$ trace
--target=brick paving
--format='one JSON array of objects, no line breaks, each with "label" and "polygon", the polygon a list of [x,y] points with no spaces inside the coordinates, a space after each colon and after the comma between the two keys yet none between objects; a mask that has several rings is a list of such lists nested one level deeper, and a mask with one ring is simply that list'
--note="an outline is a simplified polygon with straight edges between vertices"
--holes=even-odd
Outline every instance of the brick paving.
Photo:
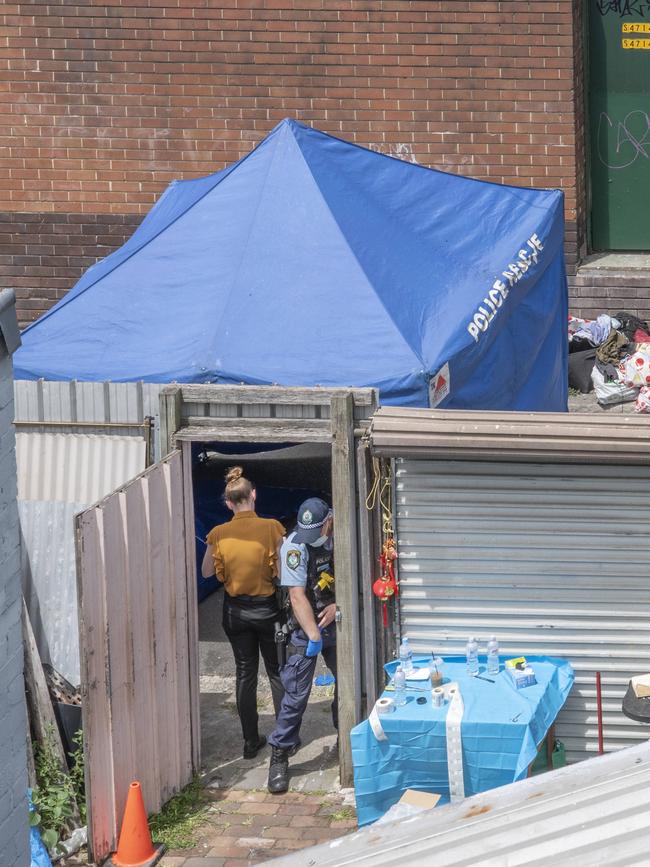
[{"label": "brick paving", "polygon": [[210,806],[208,820],[200,833],[197,845],[192,850],[170,850],[161,860],[161,867],[240,867],[264,862],[348,833],[356,828],[356,815],[353,808],[344,805],[345,794],[292,792],[275,796],[262,791],[231,790],[209,790]]}]

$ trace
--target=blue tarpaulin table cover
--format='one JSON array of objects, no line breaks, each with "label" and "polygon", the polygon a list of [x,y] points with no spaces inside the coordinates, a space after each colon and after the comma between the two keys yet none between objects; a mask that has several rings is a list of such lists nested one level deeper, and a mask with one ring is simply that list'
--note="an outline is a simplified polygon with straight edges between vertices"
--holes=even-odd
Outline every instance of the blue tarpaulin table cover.
[{"label": "blue tarpaulin table cover", "polygon": [[[527,657],[535,672],[538,684],[517,690],[502,665],[498,675],[490,675],[495,684],[467,675],[465,657],[445,658],[442,670],[445,680],[458,682],[464,704],[464,714],[461,727],[465,792],[468,796],[516,781],[525,777],[541,743],[567,698],[574,681],[573,669],[567,661],[549,657]],[[447,768],[446,719],[449,702],[438,708],[432,706],[429,680],[416,684],[422,691],[407,689],[407,703],[393,712],[379,717],[388,740],[378,742],[367,719],[352,730],[351,741],[357,814],[359,827],[377,820],[410,788],[442,795],[441,804],[449,801],[449,784]],[[430,657],[415,657],[415,667],[429,665]],[[391,677],[397,666],[397,660],[384,666]],[[416,703],[419,696],[427,697],[425,705]],[[386,691],[383,697],[393,697],[395,693]],[[480,674],[487,676],[482,665]]]}]

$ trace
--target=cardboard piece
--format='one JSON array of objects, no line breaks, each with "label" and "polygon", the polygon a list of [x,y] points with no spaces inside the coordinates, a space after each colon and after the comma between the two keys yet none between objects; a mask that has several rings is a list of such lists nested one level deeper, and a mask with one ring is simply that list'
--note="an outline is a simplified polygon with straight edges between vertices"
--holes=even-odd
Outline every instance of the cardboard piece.
[{"label": "cardboard piece", "polygon": [[441,797],[440,794],[424,792],[423,791],[408,789],[403,794],[398,803],[405,804],[422,809],[430,809],[436,806]]},{"label": "cardboard piece", "polygon": [[631,680],[632,687],[636,697],[639,698],[650,696],[650,674],[646,674],[642,675],[634,676]]}]

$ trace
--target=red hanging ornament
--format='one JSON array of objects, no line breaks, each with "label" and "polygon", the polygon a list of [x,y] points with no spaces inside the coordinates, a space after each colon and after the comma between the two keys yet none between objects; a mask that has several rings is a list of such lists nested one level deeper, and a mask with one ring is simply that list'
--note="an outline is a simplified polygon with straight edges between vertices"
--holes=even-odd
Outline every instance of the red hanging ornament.
[{"label": "red hanging ornament", "polygon": [[382,574],[374,583],[372,588],[373,592],[380,600],[383,606],[383,622],[385,629],[388,625],[387,608],[387,604],[389,600],[398,594],[398,585],[395,576],[394,562],[397,558],[397,553],[393,537],[388,537],[385,542],[379,560],[382,571]]}]

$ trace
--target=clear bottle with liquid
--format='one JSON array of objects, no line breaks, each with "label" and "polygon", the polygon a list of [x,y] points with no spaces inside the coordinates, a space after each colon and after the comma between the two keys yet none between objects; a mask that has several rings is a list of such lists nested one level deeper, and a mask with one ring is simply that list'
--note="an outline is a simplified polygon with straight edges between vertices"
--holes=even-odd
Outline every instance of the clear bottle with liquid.
[{"label": "clear bottle with liquid", "polygon": [[406,702],[406,675],[401,664],[397,666],[394,677],[394,687],[395,689],[394,702],[396,706],[403,706]]},{"label": "clear bottle with liquid", "polygon": [[400,664],[403,670],[407,675],[413,671],[413,655],[409,643],[408,638],[405,637],[400,644],[399,656]]},{"label": "clear bottle with liquid", "polygon": [[491,636],[487,645],[487,674],[495,675],[499,673],[499,648],[497,640],[495,636]]},{"label": "clear bottle with liquid", "polygon": [[467,671],[469,675],[474,676],[479,673],[478,644],[475,637],[470,637],[467,643],[466,648]]}]

